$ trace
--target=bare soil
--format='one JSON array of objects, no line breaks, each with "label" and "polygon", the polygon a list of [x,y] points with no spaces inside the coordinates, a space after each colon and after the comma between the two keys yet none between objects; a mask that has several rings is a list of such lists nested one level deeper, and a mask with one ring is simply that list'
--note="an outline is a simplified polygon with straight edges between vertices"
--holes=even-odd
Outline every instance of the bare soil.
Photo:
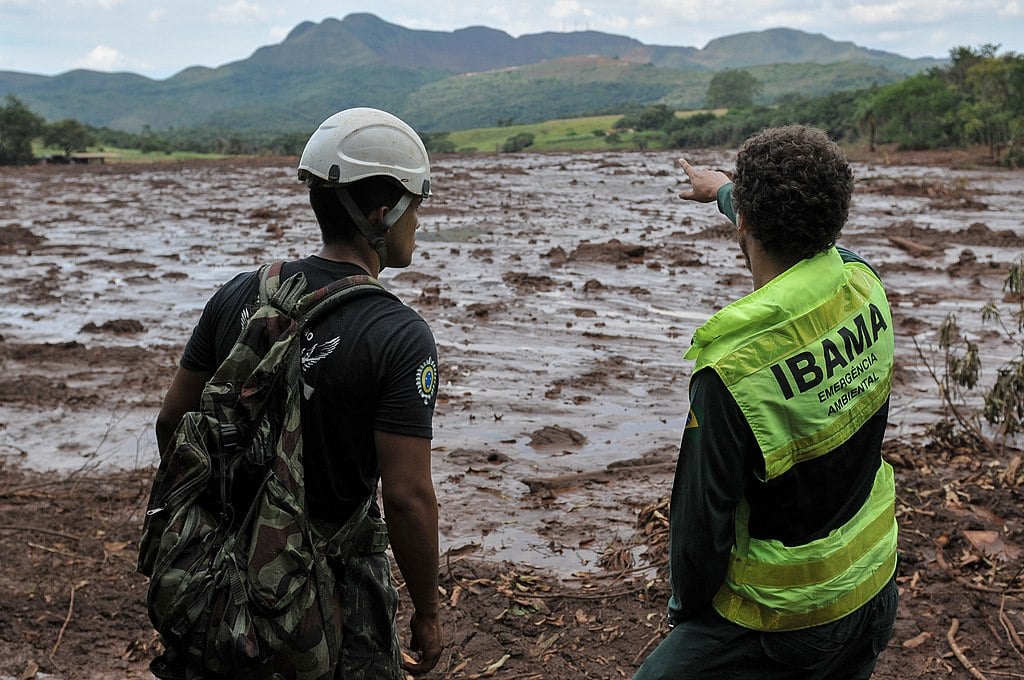
[{"label": "bare soil", "polygon": [[[441,508],[446,651],[432,678],[628,678],[665,633],[667,498],[686,405],[689,365],[681,360],[694,328],[716,309],[748,292],[750,284],[727,225],[712,207],[682,204],[672,154],[639,153],[439,157],[434,180],[439,195],[425,206],[415,264],[407,271],[386,271],[381,278],[429,321],[438,340],[442,381],[435,425],[434,474]],[[211,291],[229,276],[275,257],[296,257],[315,251],[317,234],[289,158],[160,165],[0,169],[0,259],[7,272],[0,329],[0,678],[143,678],[157,644],[143,606],[145,580],[134,572],[141,519],[157,457],[151,423],[186,337]],[[981,446],[943,426],[944,412],[928,368],[941,365],[936,329],[949,312],[980,345],[987,376],[1019,349],[979,315],[987,301],[1015,309],[1001,288],[1008,268],[1024,252],[1024,172],[992,169],[966,159],[918,156],[863,158],[856,165],[858,188],[849,224],[840,242],[869,257],[887,282],[898,328],[898,369],[886,455],[898,472],[902,598],[896,633],[875,674],[879,678],[1024,677],[1023,473],[1019,449]],[[729,167],[730,155],[703,151],[688,156],[693,163]]]}]

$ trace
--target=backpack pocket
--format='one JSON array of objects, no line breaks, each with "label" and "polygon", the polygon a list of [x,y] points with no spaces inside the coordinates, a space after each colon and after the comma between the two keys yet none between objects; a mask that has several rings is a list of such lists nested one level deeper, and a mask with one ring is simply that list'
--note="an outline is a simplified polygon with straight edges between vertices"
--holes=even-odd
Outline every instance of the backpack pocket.
[{"label": "backpack pocket", "polygon": [[310,543],[310,536],[301,519],[304,514],[293,493],[285,487],[274,474],[267,481],[253,523],[247,558],[248,590],[251,597],[269,617],[287,610],[313,577],[313,547]]}]

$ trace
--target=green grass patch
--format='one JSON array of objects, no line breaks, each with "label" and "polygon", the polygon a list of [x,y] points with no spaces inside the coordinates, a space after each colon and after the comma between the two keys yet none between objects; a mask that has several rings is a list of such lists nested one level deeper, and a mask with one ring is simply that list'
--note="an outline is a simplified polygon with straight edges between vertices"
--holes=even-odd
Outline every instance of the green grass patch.
[{"label": "green grass patch", "polygon": [[[613,114],[549,120],[541,123],[469,129],[449,133],[448,138],[459,153],[501,153],[502,147],[508,139],[518,134],[526,133],[534,135],[534,143],[526,150],[539,152],[554,151],[586,151],[648,149],[655,150],[668,148],[667,136],[657,131],[638,132],[614,129],[614,124],[622,118],[622,114]],[[703,111],[676,111],[676,117],[685,118]],[[712,111],[716,116],[724,115],[725,109]]]},{"label": "green grass patch", "polygon": [[[499,152],[507,139],[521,133],[529,133],[534,135],[534,144],[528,149],[538,151],[567,150],[586,150],[608,148],[602,135],[612,130],[612,125],[622,116],[618,115],[604,115],[575,118],[556,119],[538,123],[507,126],[469,129],[450,133],[448,138],[459,152],[475,152],[490,153]],[[597,136],[594,131],[600,131],[602,136]]]},{"label": "green grass patch", "polygon": [[[150,163],[174,161],[184,161],[200,159],[217,159],[228,158],[226,154],[200,153],[188,151],[175,151],[171,152],[155,151],[145,152],[139,149],[106,147],[89,147],[85,153],[96,153],[111,154],[104,162],[108,163],[117,163],[121,162],[136,163]],[[46,147],[36,142],[33,146],[33,152],[37,159],[49,156],[64,156],[64,149]]]},{"label": "green grass patch", "polygon": [[139,163],[194,160],[199,159],[215,159],[228,158],[226,154],[202,153],[183,151],[164,152],[158,151],[146,152],[136,149],[122,149],[106,148],[104,152],[118,154],[118,158],[111,162],[128,162]]}]

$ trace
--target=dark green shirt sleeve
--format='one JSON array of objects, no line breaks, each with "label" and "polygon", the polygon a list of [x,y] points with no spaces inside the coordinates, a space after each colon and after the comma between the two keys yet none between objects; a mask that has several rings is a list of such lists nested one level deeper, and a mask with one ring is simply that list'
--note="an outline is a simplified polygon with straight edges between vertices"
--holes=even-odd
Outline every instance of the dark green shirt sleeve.
[{"label": "dark green shirt sleeve", "polygon": [[691,408],[683,434],[672,493],[669,548],[672,597],[669,607],[670,618],[677,623],[690,618],[709,605],[724,579],[735,538],[734,511],[743,496],[753,469],[746,456],[759,450],[753,435],[737,404],[714,371],[708,367],[693,375],[690,385]]},{"label": "dark green shirt sleeve", "polygon": [[738,226],[735,210],[732,203],[732,191],[733,185],[731,182],[720,187],[717,193],[717,203],[719,211],[729,219],[733,224]]}]

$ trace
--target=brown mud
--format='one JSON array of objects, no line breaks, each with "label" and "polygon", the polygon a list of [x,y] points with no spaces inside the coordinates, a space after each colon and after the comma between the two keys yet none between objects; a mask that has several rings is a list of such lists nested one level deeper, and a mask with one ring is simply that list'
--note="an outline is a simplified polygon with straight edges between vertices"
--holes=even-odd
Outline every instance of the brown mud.
[{"label": "brown mud", "polygon": [[[432,678],[627,678],[664,634],[667,500],[683,417],[690,366],[681,359],[694,329],[715,310],[749,291],[750,283],[727,223],[712,207],[682,203],[672,154],[636,153],[439,157],[434,179],[437,195],[424,206],[414,267],[381,278],[432,324],[441,358],[441,387],[435,423],[434,472],[440,505],[446,651]],[[159,165],[0,169],[0,259],[6,270],[0,333],[0,678],[141,678],[156,644],[143,608],[145,581],[133,572],[141,518],[157,455],[151,424],[183,344],[206,299],[220,281],[275,257],[298,257],[314,251],[318,237],[289,158]],[[1016,304],[1001,288],[1009,267],[1024,251],[1024,173],[968,164],[963,158],[905,157],[861,160],[850,222],[839,242],[869,258],[887,282],[899,335],[897,372],[886,455],[898,471],[902,601],[895,635],[876,672],[876,678],[1024,677],[1022,473],[1019,449],[985,448],[934,426],[944,417],[929,367],[940,364],[936,329],[950,312],[980,346],[987,376],[1019,350],[980,315],[985,303]],[[728,167],[730,155],[704,151],[688,156],[694,164]]]}]

